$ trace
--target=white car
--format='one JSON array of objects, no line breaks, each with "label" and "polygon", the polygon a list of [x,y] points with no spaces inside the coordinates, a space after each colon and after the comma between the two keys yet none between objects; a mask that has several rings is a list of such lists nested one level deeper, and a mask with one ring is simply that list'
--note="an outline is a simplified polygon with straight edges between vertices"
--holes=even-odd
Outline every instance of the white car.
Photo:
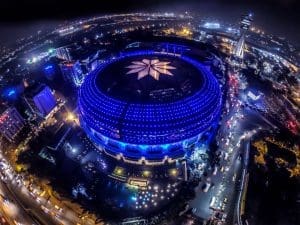
[{"label": "white car", "polygon": [[203,192],[208,192],[211,186],[211,183],[205,183],[203,187],[202,188]]},{"label": "white car", "polygon": [[216,175],[218,171],[218,167],[216,166],[215,166],[213,171],[213,175]]}]

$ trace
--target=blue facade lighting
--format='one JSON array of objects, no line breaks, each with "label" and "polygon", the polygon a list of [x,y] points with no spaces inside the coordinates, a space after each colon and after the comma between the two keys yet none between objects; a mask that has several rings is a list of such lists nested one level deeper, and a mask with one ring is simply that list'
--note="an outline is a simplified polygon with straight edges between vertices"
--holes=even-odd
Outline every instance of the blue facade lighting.
[{"label": "blue facade lighting", "polygon": [[184,61],[199,70],[199,76],[202,76],[203,84],[195,93],[182,99],[173,102],[153,103],[135,103],[114,98],[101,91],[96,83],[96,79],[106,67],[118,61],[128,57],[139,56],[161,56],[162,54],[149,50],[147,51],[138,51],[120,54],[120,56],[112,58],[100,65],[97,69],[87,76],[79,91],[79,96],[78,109],[79,107],[81,125],[88,135],[99,147],[103,148],[112,155],[121,155],[126,158],[134,160],[138,160],[143,157],[148,160],[161,160],[166,157],[174,159],[182,156],[186,153],[184,148],[197,141],[202,134],[215,123],[218,121],[221,109],[221,92],[218,81],[203,65],[196,60],[186,56],[172,56]]}]

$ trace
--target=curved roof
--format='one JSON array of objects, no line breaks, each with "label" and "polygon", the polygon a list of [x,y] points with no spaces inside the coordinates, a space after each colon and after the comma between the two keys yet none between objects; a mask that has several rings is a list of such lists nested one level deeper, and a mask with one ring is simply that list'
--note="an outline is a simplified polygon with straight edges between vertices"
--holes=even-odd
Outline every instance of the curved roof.
[{"label": "curved roof", "polygon": [[149,56],[163,57],[163,55],[149,51],[139,51],[126,54],[101,65],[98,69],[87,76],[79,92],[79,107],[80,119],[89,129],[104,136],[124,143],[144,145],[158,145],[179,142],[196,136],[207,129],[219,115],[221,106],[221,93],[219,85],[214,76],[208,71],[197,61],[187,57],[167,56],[173,57],[184,62],[199,71],[198,75],[201,76],[201,85],[194,91],[190,94],[173,101],[164,101],[160,102],[154,101],[139,102],[133,101],[127,98],[122,99],[113,97],[103,90],[98,83],[99,78],[108,66],[113,64],[128,57],[140,56],[151,57]]},{"label": "curved roof", "polygon": [[98,89],[103,93],[113,98],[133,103],[160,103],[173,102],[177,100],[182,99],[195,93],[203,85],[201,72],[194,66],[178,57],[166,55],[146,54],[148,55],[127,56],[111,63],[103,68],[95,80]]}]

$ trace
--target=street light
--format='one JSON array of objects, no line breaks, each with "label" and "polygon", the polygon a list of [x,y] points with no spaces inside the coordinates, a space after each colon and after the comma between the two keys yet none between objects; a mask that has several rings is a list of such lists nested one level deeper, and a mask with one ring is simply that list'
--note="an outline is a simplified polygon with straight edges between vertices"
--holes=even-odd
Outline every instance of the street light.
[{"label": "street light", "polygon": [[73,113],[69,112],[67,115],[67,120],[70,121],[74,121],[75,119],[75,115]]}]

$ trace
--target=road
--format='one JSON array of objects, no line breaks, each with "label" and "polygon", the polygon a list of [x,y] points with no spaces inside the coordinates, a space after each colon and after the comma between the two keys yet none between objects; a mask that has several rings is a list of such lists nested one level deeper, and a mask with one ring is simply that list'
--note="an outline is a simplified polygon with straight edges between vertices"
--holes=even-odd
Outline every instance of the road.
[{"label": "road", "polygon": [[[219,162],[217,174],[209,173],[207,177],[202,180],[196,190],[196,197],[190,203],[190,207],[195,209],[193,214],[205,220],[208,220],[222,224],[237,224],[242,225],[240,212],[245,184],[251,137],[262,130],[273,130],[277,127],[270,121],[258,112],[242,105],[242,95],[239,91],[238,86],[239,78],[236,74],[230,73],[229,78],[229,87],[227,95],[226,105],[221,124],[217,138],[218,149],[220,162]],[[201,188],[205,182],[210,182],[215,185],[207,192],[203,192]],[[213,204],[211,199],[214,199]]]},{"label": "road", "polygon": [[2,180],[0,183],[0,190],[1,194],[5,199],[5,201],[2,197],[1,201],[2,201],[1,207],[3,214],[5,218],[9,224],[14,224],[15,222],[13,221],[22,221],[22,223],[29,224],[36,224],[33,219],[28,216],[26,211],[24,211],[22,207],[19,206],[18,202],[14,201],[14,197],[7,188],[5,183]]},{"label": "road", "polygon": [[250,138],[247,138],[247,140],[245,140],[245,150],[243,156],[242,177],[241,175],[239,194],[238,192],[238,197],[236,205],[236,214],[235,218],[237,218],[237,221],[238,225],[242,225],[243,224],[241,216],[241,209],[243,194],[245,190],[245,184],[247,172],[248,163],[250,150]]},{"label": "road", "polygon": [[55,205],[47,199],[34,192],[29,191],[28,187],[24,184],[23,178],[14,171],[0,152],[0,168],[1,174],[0,189],[0,193],[7,198],[6,211],[1,208],[4,216],[10,224],[15,224],[14,220],[23,224],[33,224],[37,225],[41,224],[54,225],[67,225],[82,224],[91,225],[96,223],[87,217],[79,218],[77,213],[76,213],[71,209],[66,207],[62,207]]}]

